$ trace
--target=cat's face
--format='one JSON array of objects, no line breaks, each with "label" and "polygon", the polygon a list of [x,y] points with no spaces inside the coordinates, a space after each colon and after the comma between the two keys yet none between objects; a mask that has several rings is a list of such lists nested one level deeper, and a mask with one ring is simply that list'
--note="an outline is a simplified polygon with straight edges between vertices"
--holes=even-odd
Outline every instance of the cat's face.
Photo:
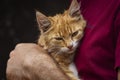
[{"label": "cat's face", "polygon": [[39,37],[38,44],[39,44],[45,48],[49,52],[67,53],[73,53],[77,47],[79,42],[83,35],[83,33],[86,23],[86,21],[85,21],[80,13],[79,7],[80,8],[78,3],[74,1],[73,3],[72,1],[71,8],[70,6],[69,10],[65,11],[63,14],[59,14],[55,16],[51,17],[47,17],[42,14],[38,12],[36,13],[37,17],[37,19],[41,32],[40,39]]}]

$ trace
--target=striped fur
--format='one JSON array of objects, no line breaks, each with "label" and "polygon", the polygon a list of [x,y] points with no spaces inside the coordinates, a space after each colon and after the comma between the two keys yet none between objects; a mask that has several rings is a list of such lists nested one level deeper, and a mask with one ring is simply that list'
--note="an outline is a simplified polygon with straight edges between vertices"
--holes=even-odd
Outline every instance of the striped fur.
[{"label": "striped fur", "polygon": [[[72,4],[71,5],[70,9],[66,10],[63,14],[58,14],[54,16],[47,17],[41,13],[40,12],[36,12],[37,19],[37,23],[38,22],[41,33],[41,34],[38,40],[38,44],[41,46],[50,53],[62,70],[72,79],[70,80],[79,80],[73,73],[69,68],[70,64],[74,61],[73,60],[75,53],[74,53],[79,43],[79,42],[83,36],[84,29],[86,25],[86,22],[83,17],[81,13],[80,15],[80,10],[77,9],[73,11],[75,12],[70,11],[71,7],[75,8],[79,7],[77,2],[75,1],[77,0],[73,0]],[[74,14],[74,16],[70,16],[73,14]],[[71,14],[70,14],[71,12],[73,13]],[[78,12],[76,11],[78,10]],[[75,15],[76,13],[76,17]],[[76,4],[78,5],[75,5]]]}]

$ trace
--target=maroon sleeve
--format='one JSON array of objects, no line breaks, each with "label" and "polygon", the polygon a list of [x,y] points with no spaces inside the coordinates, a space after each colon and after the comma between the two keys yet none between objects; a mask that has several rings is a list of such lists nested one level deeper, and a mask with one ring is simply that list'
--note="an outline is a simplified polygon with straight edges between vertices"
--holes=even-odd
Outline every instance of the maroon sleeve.
[{"label": "maroon sleeve", "polygon": [[120,67],[120,6],[119,6],[117,14],[115,21],[115,26],[116,30],[115,28],[116,36],[116,38],[115,38],[117,42],[116,41],[116,45],[115,58],[115,68],[116,68]]}]

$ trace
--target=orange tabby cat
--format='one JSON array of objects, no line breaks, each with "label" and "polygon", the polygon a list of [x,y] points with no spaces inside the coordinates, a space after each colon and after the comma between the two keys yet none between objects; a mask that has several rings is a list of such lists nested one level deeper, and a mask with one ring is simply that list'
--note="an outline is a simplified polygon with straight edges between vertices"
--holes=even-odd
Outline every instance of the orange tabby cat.
[{"label": "orange tabby cat", "polygon": [[84,29],[86,25],[86,22],[80,12],[80,7],[77,1],[78,0],[73,0],[71,4],[69,9],[67,10],[62,14],[58,14],[52,17],[47,17],[41,13],[37,11],[36,14],[37,20],[41,34],[38,40],[38,44],[41,46],[50,53],[50,56],[51,54],[54,60],[55,58],[55,60],[63,71],[72,79],[70,80],[79,80],[79,79],[76,68],[73,62],[73,60],[75,53],[74,53],[77,47],[79,42],[83,36]]}]

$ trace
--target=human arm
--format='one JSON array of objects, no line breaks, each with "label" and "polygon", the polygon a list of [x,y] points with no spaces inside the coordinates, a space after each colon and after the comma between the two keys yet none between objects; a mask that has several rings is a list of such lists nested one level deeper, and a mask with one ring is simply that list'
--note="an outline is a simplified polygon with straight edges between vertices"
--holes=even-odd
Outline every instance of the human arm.
[{"label": "human arm", "polygon": [[118,80],[120,80],[120,68],[118,68]]},{"label": "human arm", "polygon": [[59,80],[57,79],[62,80],[69,80],[69,79],[61,70],[55,63],[53,59],[48,55],[46,51],[45,51],[37,45],[36,44],[32,44],[28,43],[30,44],[18,44],[14,50],[10,53],[10,59],[8,60],[6,74],[7,72],[7,79],[10,80]]},{"label": "human arm", "polygon": [[120,8],[119,10],[120,6],[119,5],[119,7],[117,13],[117,15],[115,21],[115,28],[116,32],[115,30],[117,36],[116,37],[116,41],[117,39],[116,45],[115,58],[116,58],[115,61],[115,68],[117,71],[117,80],[120,80]]}]

